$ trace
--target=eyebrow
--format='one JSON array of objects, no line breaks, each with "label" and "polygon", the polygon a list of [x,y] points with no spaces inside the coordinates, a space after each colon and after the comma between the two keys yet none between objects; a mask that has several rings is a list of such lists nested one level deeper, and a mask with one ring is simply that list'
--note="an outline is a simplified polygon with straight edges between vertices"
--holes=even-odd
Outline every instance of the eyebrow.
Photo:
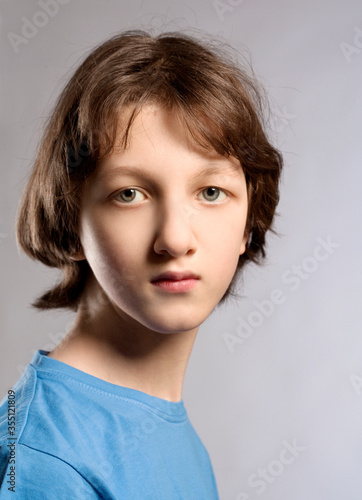
[{"label": "eyebrow", "polygon": [[[240,164],[229,163],[228,165],[210,165],[205,168],[201,169],[192,176],[191,180],[196,180],[199,178],[209,175],[217,174],[228,175],[234,175],[243,171]],[[97,173],[100,178],[116,175],[133,175],[142,176],[146,178],[150,177],[150,172],[140,166],[119,166],[121,165],[113,167],[109,170]]]}]

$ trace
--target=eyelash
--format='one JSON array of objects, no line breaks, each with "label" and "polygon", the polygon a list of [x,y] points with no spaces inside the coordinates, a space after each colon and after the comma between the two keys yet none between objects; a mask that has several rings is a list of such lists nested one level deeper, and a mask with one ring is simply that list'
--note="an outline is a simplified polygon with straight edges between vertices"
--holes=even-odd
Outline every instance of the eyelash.
[{"label": "eyelash", "polygon": [[[226,191],[216,186],[207,186],[200,191],[201,193],[210,188],[218,190],[220,194],[221,193],[225,195],[225,198],[229,196]],[[141,192],[139,189],[130,187],[126,188],[119,191],[114,195],[114,199],[115,199],[122,193],[126,191],[134,191]],[[132,200],[128,204],[128,202],[116,200],[117,201],[118,201],[122,204],[127,204],[131,205],[133,200]],[[213,203],[213,201],[210,201],[206,203],[214,204],[221,203],[219,202]]]}]

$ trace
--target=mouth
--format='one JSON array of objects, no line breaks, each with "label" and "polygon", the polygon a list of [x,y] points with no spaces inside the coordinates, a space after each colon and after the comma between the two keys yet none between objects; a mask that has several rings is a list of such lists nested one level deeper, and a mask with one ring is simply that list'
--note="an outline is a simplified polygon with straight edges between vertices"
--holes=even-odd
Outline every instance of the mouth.
[{"label": "mouth", "polygon": [[151,283],[158,288],[165,291],[170,292],[185,292],[190,290],[196,287],[201,277],[189,271],[182,272],[178,272],[168,271],[157,276],[151,279]]},{"label": "mouth", "polygon": [[177,272],[175,271],[168,271],[158,275],[151,279],[151,282],[162,281],[162,280],[173,281],[178,281],[190,279],[200,279],[200,276],[199,276],[195,274],[190,271]]}]

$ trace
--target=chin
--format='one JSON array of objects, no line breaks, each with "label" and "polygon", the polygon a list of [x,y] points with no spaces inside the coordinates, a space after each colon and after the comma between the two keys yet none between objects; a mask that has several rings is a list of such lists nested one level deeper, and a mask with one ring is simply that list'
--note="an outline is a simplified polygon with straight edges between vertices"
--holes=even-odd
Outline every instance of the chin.
[{"label": "chin", "polygon": [[165,334],[169,334],[185,332],[197,329],[205,320],[207,316],[202,316],[202,318],[200,314],[191,315],[183,314],[173,314],[169,312],[166,317],[162,317],[158,316],[157,317],[149,318],[143,323],[141,319],[141,322],[151,330],[157,332]]},{"label": "chin", "polygon": [[150,325],[150,329],[157,332],[164,334],[169,334],[186,332],[194,330],[198,328],[202,324],[204,320],[194,321],[187,320],[183,319],[177,320],[175,319],[167,321],[152,321]]},{"label": "chin", "polygon": [[133,324],[133,320],[151,331],[168,334],[191,331],[197,329],[207,318],[211,313],[213,309],[213,304],[209,304],[203,303],[203,308],[197,300],[192,304],[188,303],[180,304],[172,304],[168,303],[158,304],[148,304],[145,308],[139,307],[135,309],[134,304],[130,305],[122,304],[117,305],[117,308],[128,316],[128,320]]}]

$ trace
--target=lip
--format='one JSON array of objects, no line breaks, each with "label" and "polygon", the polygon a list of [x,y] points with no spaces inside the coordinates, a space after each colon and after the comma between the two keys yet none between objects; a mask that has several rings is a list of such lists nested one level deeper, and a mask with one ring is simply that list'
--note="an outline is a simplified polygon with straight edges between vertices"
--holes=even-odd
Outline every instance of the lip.
[{"label": "lip", "polygon": [[161,290],[165,292],[172,293],[179,293],[186,292],[195,288],[198,284],[200,276],[196,275],[190,271],[177,272],[175,271],[168,271],[154,277],[151,281],[154,286]]},{"label": "lip", "polygon": [[152,283],[160,281],[171,281],[192,280],[197,280],[201,277],[195,274],[190,271],[177,272],[175,271],[167,271],[156,276],[151,279]]}]

